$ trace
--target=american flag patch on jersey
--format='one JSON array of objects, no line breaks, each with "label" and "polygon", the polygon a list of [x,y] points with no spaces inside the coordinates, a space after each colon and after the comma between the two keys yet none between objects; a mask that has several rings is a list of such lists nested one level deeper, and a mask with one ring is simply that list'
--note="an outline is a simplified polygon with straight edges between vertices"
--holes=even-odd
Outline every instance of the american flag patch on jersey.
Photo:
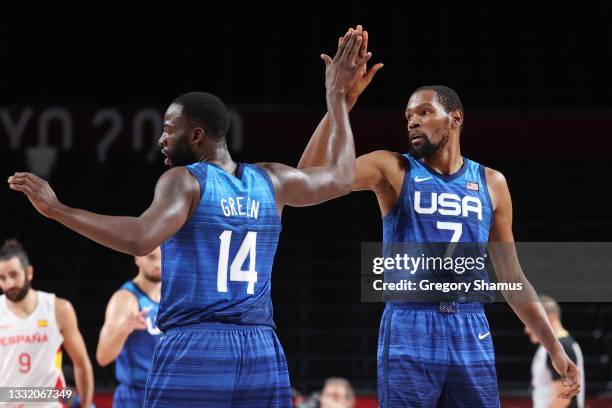
[{"label": "american flag patch on jersey", "polygon": [[466,187],[468,190],[479,191],[479,184],[475,182],[473,182],[467,181],[466,186]]}]

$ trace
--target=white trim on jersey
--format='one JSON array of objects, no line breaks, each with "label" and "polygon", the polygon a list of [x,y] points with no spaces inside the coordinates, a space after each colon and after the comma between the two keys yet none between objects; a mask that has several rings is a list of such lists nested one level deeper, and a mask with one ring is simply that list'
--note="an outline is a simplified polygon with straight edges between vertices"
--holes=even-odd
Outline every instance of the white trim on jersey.
[{"label": "white trim on jersey", "polygon": [[[65,387],[65,382],[61,367],[61,346],[63,342],[63,338],[56,320],[55,309],[55,295],[37,290],[37,304],[33,312],[28,316],[24,318],[19,317],[12,312],[7,304],[6,295],[0,296],[0,356],[0,387]],[[42,407],[59,407],[60,403],[36,404]]]},{"label": "white trim on jersey", "polygon": [[576,357],[576,364],[578,368],[579,366],[580,372],[580,380],[581,388],[579,394],[575,397],[577,400],[578,408],[584,408],[585,404],[585,397],[586,389],[584,365],[584,360],[582,352],[580,347],[578,343],[575,341],[572,345],[572,348]]}]

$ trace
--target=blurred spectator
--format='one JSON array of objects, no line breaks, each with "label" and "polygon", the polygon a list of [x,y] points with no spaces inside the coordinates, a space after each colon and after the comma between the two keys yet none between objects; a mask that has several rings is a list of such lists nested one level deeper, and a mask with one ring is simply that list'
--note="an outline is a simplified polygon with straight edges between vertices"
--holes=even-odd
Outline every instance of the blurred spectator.
[{"label": "blurred spectator", "polygon": [[349,381],[343,378],[337,377],[331,377],[326,380],[322,393],[320,401],[320,408],[354,408],[355,404],[355,398],[354,391]]},{"label": "blurred spectator", "polygon": [[354,391],[349,381],[340,377],[331,377],[326,380],[322,391],[313,393],[310,397],[300,402],[295,406],[298,408],[355,408],[355,396]]}]

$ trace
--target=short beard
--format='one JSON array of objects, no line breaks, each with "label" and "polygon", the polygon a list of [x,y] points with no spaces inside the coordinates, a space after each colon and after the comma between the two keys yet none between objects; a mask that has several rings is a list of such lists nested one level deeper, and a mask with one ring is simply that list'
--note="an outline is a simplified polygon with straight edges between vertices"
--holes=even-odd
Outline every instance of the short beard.
[{"label": "short beard", "polygon": [[171,167],[181,166],[185,166],[196,162],[197,160],[196,156],[192,150],[187,140],[188,136],[185,132],[184,134],[177,138],[177,142],[172,151],[168,151],[168,155],[170,162]]},{"label": "short beard", "polygon": [[21,301],[26,297],[28,293],[31,288],[31,283],[28,281],[26,281],[23,287],[18,291],[16,295],[10,295],[6,293],[7,298],[12,302],[16,303]]},{"label": "short beard", "polygon": [[410,152],[412,156],[418,159],[429,159],[435,156],[440,150],[440,149],[446,145],[449,139],[448,132],[446,132],[439,143],[435,144],[431,143],[427,137],[423,135],[423,141],[420,146],[414,147],[411,143]]},{"label": "short beard", "polygon": [[157,276],[150,275],[145,273],[143,273],[143,277],[148,281],[153,283],[157,283],[161,282],[161,276],[157,277]]}]

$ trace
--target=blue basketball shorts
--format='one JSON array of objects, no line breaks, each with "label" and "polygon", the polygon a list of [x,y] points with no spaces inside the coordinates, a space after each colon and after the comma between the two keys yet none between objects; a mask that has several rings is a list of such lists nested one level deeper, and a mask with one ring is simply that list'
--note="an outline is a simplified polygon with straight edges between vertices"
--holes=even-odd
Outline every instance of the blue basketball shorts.
[{"label": "blue basketball shorts", "polygon": [[273,329],[266,326],[247,326],[215,322],[201,324],[169,330],[162,338],[155,350],[153,364],[147,382],[145,407],[213,407],[286,408],[291,407],[291,397],[288,370],[284,353],[279,341]]},{"label": "blue basketball shorts", "polygon": [[488,323],[481,303],[435,303],[387,303],[381,323],[377,355],[378,377],[378,396],[380,408],[436,407],[473,408],[500,408],[500,402],[495,367],[494,348]]}]

